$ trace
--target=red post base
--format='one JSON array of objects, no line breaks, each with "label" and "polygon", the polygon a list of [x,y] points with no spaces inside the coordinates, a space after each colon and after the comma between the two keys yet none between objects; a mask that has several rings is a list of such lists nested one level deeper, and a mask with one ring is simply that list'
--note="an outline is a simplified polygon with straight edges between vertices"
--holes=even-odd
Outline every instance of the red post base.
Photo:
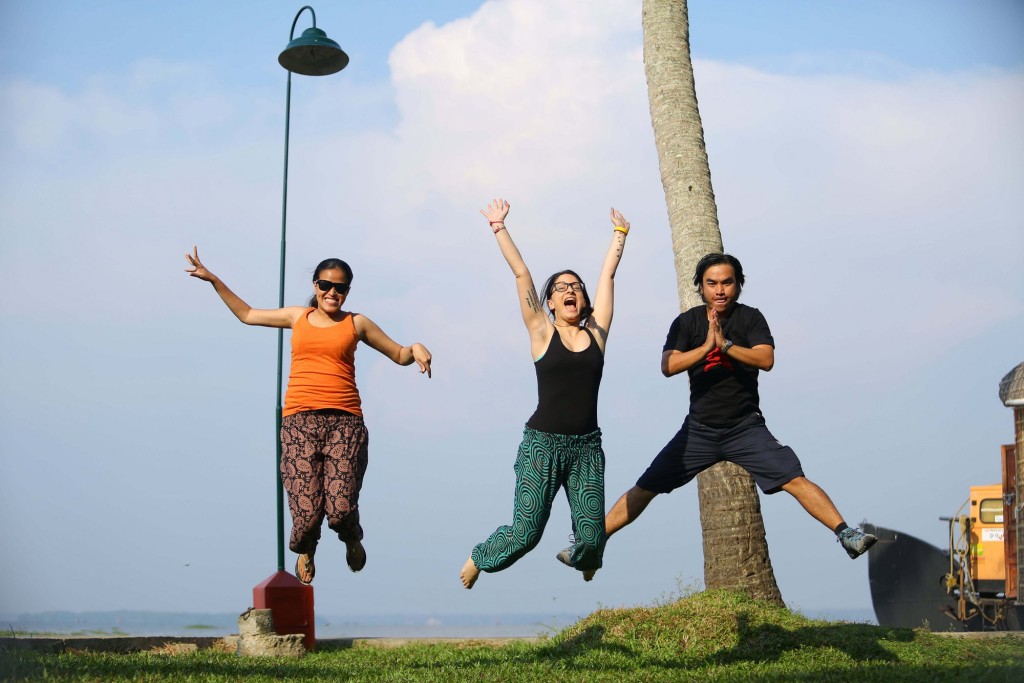
[{"label": "red post base", "polygon": [[279,635],[283,635],[300,633],[304,635],[304,646],[307,651],[315,650],[314,595],[312,586],[303,584],[293,575],[284,571],[278,571],[253,588],[253,608],[258,609],[271,609],[275,632]]}]

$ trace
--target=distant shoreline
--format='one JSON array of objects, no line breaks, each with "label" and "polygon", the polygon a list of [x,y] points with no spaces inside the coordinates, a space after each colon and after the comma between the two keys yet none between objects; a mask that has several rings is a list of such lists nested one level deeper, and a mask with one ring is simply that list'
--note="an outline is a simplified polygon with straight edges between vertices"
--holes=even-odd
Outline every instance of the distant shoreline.
[{"label": "distant shoreline", "polygon": [[[519,638],[552,635],[575,623],[586,615],[564,614],[511,613],[507,614],[438,614],[316,615],[316,631],[318,638]],[[237,633],[237,613],[168,612],[137,610],[112,611],[54,611],[20,614],[0,613],[0,635],[74,637],[134,636],[221,637]],[[877,624],[873,610],[860,608],[799,611],[811,619]]]}]

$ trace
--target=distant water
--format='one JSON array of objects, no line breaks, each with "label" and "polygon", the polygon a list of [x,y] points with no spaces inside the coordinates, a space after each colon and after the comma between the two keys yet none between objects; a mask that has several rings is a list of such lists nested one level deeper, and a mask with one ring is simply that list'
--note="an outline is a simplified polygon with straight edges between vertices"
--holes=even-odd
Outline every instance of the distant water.
[{"label": "distant water", "polygon": [[[560,614],[552,615],[525,614],[487,615],[448,614],[444,615],[355,615],[335,616],[318,614],[316,620],[316,635],[320,638],[367,638],[382,637],[405,638],[481,638],[550,636],[572,625],[585,615]],[[50,633],[63,635],[211,636],[218,637],[237,633],[237,613],[182,613],[135,611],[112,611],[108,612],[51,612],[17,615],[0,613],[0,630],[10,633]],[[877,624],[872,609],[849,608],[800,612],[809,618]]]},{"label": "distant water", "polygon": [[[319,638],[394,637],[446,638],[451,637],[531,637],[545,634],[552,635],[578,621],[580,616],[568,614],[546,615],[525,614],[501,615],[355,615],[335,616],[317,614],[316,619],[316,633]],[[237,633],[238,613],[179,613],[136,611],[90,612],[66,612],[58,611],[33,614],[0,614],[0,630],[10,633],[50,633],[64,635],[210,636],[217,637]]]}]

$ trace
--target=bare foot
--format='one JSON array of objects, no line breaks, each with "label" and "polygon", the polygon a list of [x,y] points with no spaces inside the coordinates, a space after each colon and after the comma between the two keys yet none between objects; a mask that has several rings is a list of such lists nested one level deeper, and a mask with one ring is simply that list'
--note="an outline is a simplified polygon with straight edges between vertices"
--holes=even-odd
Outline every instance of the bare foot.
[{"label": "bare foot", "polygon": [[359,540],[351,542],[346,542],[346,561],[352,572],[358,572],[362,570],[366,563],[366,552]]},{"label": "bare foot", "polygon": [[471,555],[465,563],[460,573],[460,578],[463,584],[466,589],[471,589],[479,577],[480,571],[473,561]]},{"label": "bare foot", "polygon": [[588,570],[581,572],[583,577],[584,581],[587,582],[591,581],[596,573],[596,569],[592,570]]},{"label": "bare foot", "polygon": [[295,574],[302,584],[310,585],[315,575],[315,567],[312,553],[298,555],[296,563]]}]

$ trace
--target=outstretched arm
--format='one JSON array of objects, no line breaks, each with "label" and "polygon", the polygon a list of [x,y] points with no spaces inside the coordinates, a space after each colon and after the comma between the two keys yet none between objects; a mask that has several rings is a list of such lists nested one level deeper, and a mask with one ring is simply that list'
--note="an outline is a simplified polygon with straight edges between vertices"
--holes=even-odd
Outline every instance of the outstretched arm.
[{"label": "outstretched arm", "polygon": [[425,346],[419,343],[414,343],[409,346],[402,346],[393,340],[378,326],[372,320],[361,314],[354,314],[353,320],[359,339],[390,359],[397,364],[407,366],[416,361],[421,373],[426,373],[430,378],[432,356]]},{"label": "outstretched arm", "polygon": [[198,249],[194,246],[194,253],[184,255],[191,266],[184,270],[191,276],[211,283],[219,296],[235,316],[244,324],[280,328],[290,328],[299,315],[307,309],[300,307],[289,307],[278,309],[254,309],[230,290],[224,282],[203,266],[198,256]]},{"label": "outstretched arm", "polygon": [[593,311],[587,325],[595,332],[602,350],[609,331],[614,309],[614,279],[623,251],[630,224],[620,212],[612,208],[610,214],[613,225],[612,240],[604,260],[599,277],[593,307]]},{"label": "outstretched arm", "polygon": [[492,201],[481,213],[488,220],[502,254],[510,267],[516,279],[516,283],[523,320],[532,337],[536,340],[544,336],[549,322],[543,303],[539,298],[531,275],[519,251],[509,234],[504,221],[510,209],[510,203],[500,198]]}]

